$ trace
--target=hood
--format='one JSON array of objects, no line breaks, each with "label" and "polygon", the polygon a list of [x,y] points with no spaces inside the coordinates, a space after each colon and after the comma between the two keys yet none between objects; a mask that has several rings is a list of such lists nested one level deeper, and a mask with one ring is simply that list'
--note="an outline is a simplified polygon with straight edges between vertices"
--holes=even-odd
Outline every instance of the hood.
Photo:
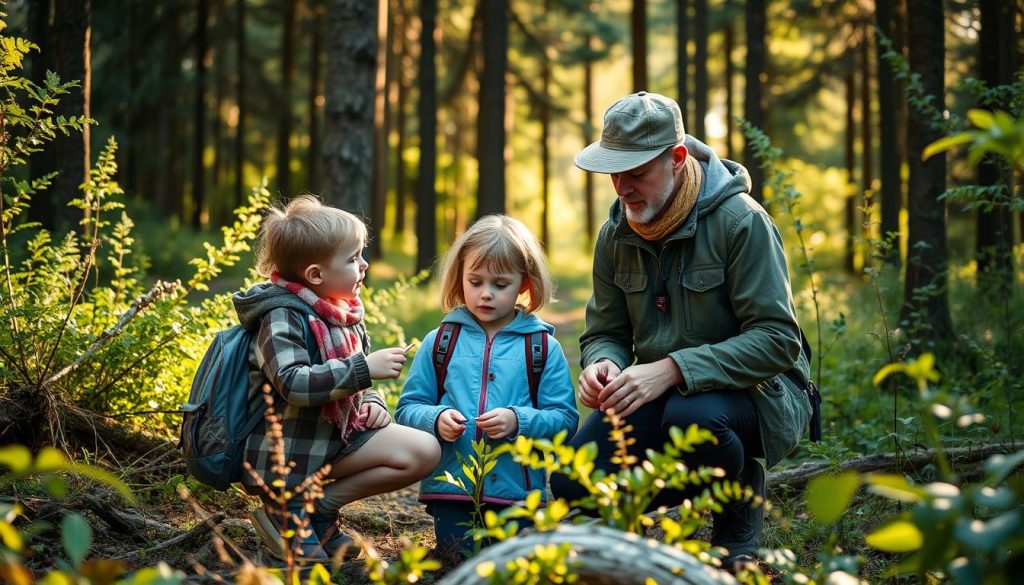
[{"label": "hood", "polygon": [[[696,205],[698,216],[704,215],[730,197],[743,193],[749,193],[751,189],[750,177],[745,167],[731,160],[719,158],[717,154],[711,147],[687,134],[684,144],[687,148],[688,154],[699,161],[705,173]],[[616,198],[610,209],[609,218],[613,223],[627,224],[621,202]],[[689,218],[683,225],[690,223]]]},{"label": "hood", "polygon": [[290,308],[305,313],[311,313],[311,307],[296,296],[283,288],[268,282],[257,284],[243,292],[238,292],[232,295],[232,301],[240,323],[247,329],[254,329],[263,315],[276,308],[283,307]]},{"label": "hood", "polygon": [[[544,331],[551,335],[554,335],[554,327],[533,314],[527,313],[518,307],[514,319],[502,329],[501,333],[507,332],[526,335],[539,331]],[[466,307],[462,306],[454,309],[446,315],[442,321],[456,323],[482,331],[484,331]]]}]

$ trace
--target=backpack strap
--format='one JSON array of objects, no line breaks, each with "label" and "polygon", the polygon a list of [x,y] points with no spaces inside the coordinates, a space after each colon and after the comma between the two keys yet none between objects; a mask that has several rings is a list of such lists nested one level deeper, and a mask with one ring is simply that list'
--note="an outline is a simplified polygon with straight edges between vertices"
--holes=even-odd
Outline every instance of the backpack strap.
[{"label": "backpack strap", "polygon": [[437,392],[437,403],[440,404],[444,391],[444,385],[447,374],[448,365],[451,359],[455,344],[461,330],[461,325],[456,323],[444,322],[441,326],[435,338],[433,346],[433,356],[436,380]]},{"label": "backpack strap", "polygon": [[525,343],[525,354],[527,358],[527,372],[531,403],[535,409],[538,407],[539,388],[541,376],[544,370],[547,356],[548,346],[547,334],[541,330],[524,337]]}]

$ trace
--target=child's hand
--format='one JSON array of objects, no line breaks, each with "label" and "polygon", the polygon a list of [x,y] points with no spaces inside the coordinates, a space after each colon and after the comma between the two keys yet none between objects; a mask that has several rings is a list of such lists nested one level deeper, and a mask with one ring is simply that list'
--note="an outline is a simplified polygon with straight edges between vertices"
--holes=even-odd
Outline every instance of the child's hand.
[{"label": "child's hand", "polygon": [[369,371],[371,379],[390,379],[397,378],[400,374],[407,360],[403,348],[397,347],[378,350],[367,355],[365,358]]},{"label": "child's hand", "polygon": [[437,423],[437,431],[441,438],[449,442],[453,442],[459,438],[465,432],[466,428],[465,424],[467,419],[457,410],[449,408],[445,410],[438,416]]},{"label": "child's hand", "polygon": [[477,427],[481,430],[491,439],[501,439],[514,434],[518,431],[518,418],[513,410],[506,408],[497,408],[480,415],[477,419]]},{"label": "child's hand", "polygon": [[374,402],[365,402],[361,405],[359,419],[366,429],[372,429],[383,428],[391,423],[391,417],[387,410]]}]

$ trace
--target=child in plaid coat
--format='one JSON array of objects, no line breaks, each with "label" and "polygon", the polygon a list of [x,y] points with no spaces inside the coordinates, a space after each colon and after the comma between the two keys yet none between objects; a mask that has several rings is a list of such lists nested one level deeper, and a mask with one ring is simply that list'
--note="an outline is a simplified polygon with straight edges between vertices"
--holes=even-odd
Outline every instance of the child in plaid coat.
[{"label": "child in plaid coat", "polygon": [[[325,561],[336,554],[359,553],[338,525],[338,510],[347,503],[410,485],[430,473],[441,457],[437,440],[427,433],[393,423],[382,398],[370,388],[373,380],[398,378],[407,360],[403,348],[386,348],[369,353],[360,293],[368,264],[361,254],[367,240],[366,226],[352,214],[321,204],[314,196],[304,194],[288,203],[283,209],[273,208],[264,220],[257,259],[257,269],[271,280],[234,295],[233,301],[241,323],[257,332],[250,350],[250,401],[264,400],[267,394],[279,419],[280,438],[272,425],[258,426],[246,442],[246,467],[251,470],[242,480],[248,492],[264,496],[265,506],[253,512],[253,523],[272,555],[281,558],[291,552],[300,561]],[[269,487],[280,494],[279,479],[295,495],[289,502],[287,515],[267,498]],[[312,502],[298,492],[318,490],[307,480],[319,472],[322,480],[322,497]],[[282,549],[280,534],[298,528],[293,552]],[[307,347],[308,331],[312,332],[317,347]]]}]

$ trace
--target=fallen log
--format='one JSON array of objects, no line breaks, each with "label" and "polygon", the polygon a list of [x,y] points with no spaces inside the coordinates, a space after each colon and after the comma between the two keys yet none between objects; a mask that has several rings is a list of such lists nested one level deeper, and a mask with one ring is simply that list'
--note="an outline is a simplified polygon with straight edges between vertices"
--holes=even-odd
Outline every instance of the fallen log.
[{"label": "fallen log", "polygon": [[169,539],[147,548],[133,551],[114,559],[129,562],[140,560],[156,553],[162,553],[171,549],[179,547],[186,549],[190,548],[212,531],[219,524],[225,520],[227,514],[222,511],[210,516],[187,531]]},{"label": "fallen log", "polygon": [[439,581],[439,585],[462,585],[490,583],[490,576],[482,576],[477,569],[492,562],[497,572],[503,570],[507,563],[518,558],[529,558],[538,547],[571,543],[571,552],[567,561],[570,570],[578,576],[578,582],[593,585],[642,585],[653,582],[663,585],[713,585],[738,583],[731,575],[703,563],[691,555],[667,544],[596,524],[583,525],[560,525],[556,530],[545,532],[528,532],[484,549],[481,553],[459,566]]},{"label": "fallen log", "polygon": [[[795,467],[766,474],[768,487],[772,489],[804,489],[809,481],[817,476],[841,471],[875,472],[879,471],[898,472],[918,472],[928,465],[934,463],[937,451],[930,449],[901,454],[897,459],[897,454],[889,453],[860,457],[846,461],[836,466],[826,462],[807,462]],[[1011,443],[999,443],[974,447],[948,448],[945,453],[954,471],[963,475],[976,469],[975,464],[983,461],[993,455],[1011,453],[1024,448],[1022,445]]]}]

